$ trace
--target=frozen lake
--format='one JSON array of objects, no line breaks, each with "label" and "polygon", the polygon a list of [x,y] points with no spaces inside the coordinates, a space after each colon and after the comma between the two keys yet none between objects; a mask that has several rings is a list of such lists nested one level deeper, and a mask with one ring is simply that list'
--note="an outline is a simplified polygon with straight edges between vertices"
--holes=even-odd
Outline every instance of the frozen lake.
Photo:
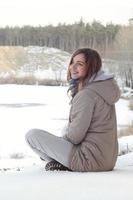
[{"label": "frozen lake", "polygon": [[[25,135],[28,130],[32,128],[37,128],[44,129],[56,135],[60,135],[62,129],[67,122],[68,119],[70,106],[69,105],[69,99],[67,95],[67,87],[34,86],[18,85],[0,85],[0,146],[0,157],[6,157],[10,156],[15,153],[32,154],[29,148],[25,142]],[[133,118],[132,112],[128,108],[128,101],[120,99],[116,105],[118,128],[124,127],[129,125]]]}]

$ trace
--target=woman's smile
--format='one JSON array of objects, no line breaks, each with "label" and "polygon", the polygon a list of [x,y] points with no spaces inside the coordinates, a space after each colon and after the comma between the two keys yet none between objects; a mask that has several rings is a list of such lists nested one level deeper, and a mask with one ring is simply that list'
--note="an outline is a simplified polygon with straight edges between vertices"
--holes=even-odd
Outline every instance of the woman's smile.
[{"label": "woman's smile", "polygon": [[85,77],[86,75],[86,67],[85,58],[83,54],[79,54],[77,55],[73,58],[72,62],[69,67],[70,72],[71,76],[72,79],[76,79]]}]

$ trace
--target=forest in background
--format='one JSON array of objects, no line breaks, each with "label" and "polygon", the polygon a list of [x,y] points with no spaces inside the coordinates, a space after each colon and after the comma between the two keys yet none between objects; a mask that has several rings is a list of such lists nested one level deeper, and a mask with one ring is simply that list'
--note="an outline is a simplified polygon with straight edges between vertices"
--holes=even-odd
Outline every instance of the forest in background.
[{"label": "forest in background", "polygon": [[57,48],[67,52],[71,53],[76,49],[80,47],[84,46],[97,49],[101,52],[103,56],[105,56],[108,49],[111,48],[115,40],[116,36],[120,29],[120,25],[115,25],[111,23],[105,26],[99,22],[98,21],[94,21],[90,24],[91,23],[84,23],[82,19],[80,21],[73,24],[58,24],[58,26],[49,25],[44,27],[39,26],[39,27],[26,26],[22,27],[10,27],[0,28],[0,45],[3,46],[44,46]]}]

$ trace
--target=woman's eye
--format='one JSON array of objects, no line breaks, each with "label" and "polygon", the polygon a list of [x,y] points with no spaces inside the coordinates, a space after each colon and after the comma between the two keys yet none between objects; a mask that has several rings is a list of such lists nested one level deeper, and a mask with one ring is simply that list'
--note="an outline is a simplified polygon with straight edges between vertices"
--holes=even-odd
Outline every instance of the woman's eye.
[{"label": "woman's eye", "polygon": [[83,66],[83,64],[82,63],[78,63],[75,65],[79,66]]},{"label": "woman's eye", "polygon": [[83,67],[85,65],[81,63],[76,63],[72,62],[71,65],[77,67]]}]

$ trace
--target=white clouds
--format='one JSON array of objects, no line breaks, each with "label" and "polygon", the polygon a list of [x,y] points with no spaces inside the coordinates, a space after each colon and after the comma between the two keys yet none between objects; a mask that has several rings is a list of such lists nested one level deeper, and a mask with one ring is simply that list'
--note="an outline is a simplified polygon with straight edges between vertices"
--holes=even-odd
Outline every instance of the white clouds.
[{"label": "white clouds", "polygon": [[128,23],[129,18],[133,17],[133,7],[132,0],[120,1],[122,0],[100,0],[102,1],[94,0],[93,1],[87,0],[78,1],[74,0],[47,0],[48,1],[42,0],[33,0],[35,1],[27,0],[5,0],[2,2],[0,2],[0,20],[1,18],[0,26],[11,25],[15,26],[16,25],[20,26],[29,24],[30,25],[43,25],[52,24],[56,25],[60,22],[72,23],[79,20],[82,16],[84,20],[90,22],[94,19],[101,21],[102,23],[106,23],[111,21],[114,23]]}]

